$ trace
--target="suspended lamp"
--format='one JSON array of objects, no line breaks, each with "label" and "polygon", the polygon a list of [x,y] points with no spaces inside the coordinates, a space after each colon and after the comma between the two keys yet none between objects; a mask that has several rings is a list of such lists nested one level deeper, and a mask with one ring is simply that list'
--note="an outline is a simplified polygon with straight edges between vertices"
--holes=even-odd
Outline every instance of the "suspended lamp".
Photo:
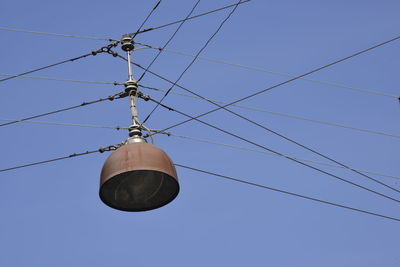
[{"label": "suspended lamp", "polygon": [[141,129],[144,126],[139,123],[137,116],[136,104],[137,96],[137,82],[132,78],[131,61],[131,52],[134,47],[131,35],[124,35],[121,41],[122,49],[127,52],[129,77],[125,85],[125,92],[129,95],[133,123],[129,129],[129,137],[125,144],[112,153],[105,162],[102,169],[100,177],[100,199],[107,205],[115,209],[125,211],[143,211],[155,209],[165,205],[172,201],[179,194],[179,185],[176,170],[171,160],[165,152],[152,144],[148,144],[142,136]]}]

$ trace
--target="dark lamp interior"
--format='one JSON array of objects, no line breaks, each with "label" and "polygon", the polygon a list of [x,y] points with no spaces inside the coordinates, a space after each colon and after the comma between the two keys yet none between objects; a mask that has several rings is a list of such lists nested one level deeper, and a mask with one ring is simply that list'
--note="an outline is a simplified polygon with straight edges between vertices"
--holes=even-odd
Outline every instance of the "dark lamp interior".
[{"label": "dark lamp interior", "polygon": [[167,204],[173,200],[177,195],[179,191],[179,185],[176,179],[165,173],[153,170],[135,170],[133,171],[124,172],[113,177],[106,181],[100,188],[100,197],[104,203],[113,208],[125,211],[144,211],[158,208]]}]

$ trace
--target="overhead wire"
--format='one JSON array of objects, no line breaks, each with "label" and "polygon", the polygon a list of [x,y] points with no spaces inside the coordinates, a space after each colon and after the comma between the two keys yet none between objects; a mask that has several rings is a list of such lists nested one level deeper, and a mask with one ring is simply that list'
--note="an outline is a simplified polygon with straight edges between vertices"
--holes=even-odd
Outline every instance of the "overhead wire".
[{"label": "overhead wire", "polygon": [[220,174],[184,165],[175,163],[174,165],[178,167],[206,174],[218,177],[232,181],[253,186],[285,194],[317,202],[337,207],[366,214],[383,218],[399,222],[400,218],[391,217],[391,216],[384,215],[369,211],[340,204],[308,196],[272,187],[259,184],[241,179],[230,176]]},{"label": "overhead wire", "polygon": [[[332,122],[310,118],[304,116],[300,116],[286,113],[273,111],[260,108],[238,105],[233,104],[232,107],[237,107],[243,109],[266,113],[279,116],[302,120],[320,124],[343,128],[362,132],[379,135],[396,138],[400,138],[400,135],[386,132],[363,128]],[[40,79],[67,82],[81,83],[92,84],[115,85],[124,85],[124,83],[114,82],[91,81],[83,80],[77,80],[67,79],[54,77],[50,77],[28,76],[24,75],[19,78]],[[202,98],[192,95],[175,92],[171,92],[171,94],[198,99]],[[165,92],[167,91],[162,89],[146,86],[141,84],[138,86],[148,89],[159,92]],[[14,76],[17,74],[8,74],[0,73],[0,76]],[[226,104],[227,102],[216,100],[211,100],[220,104]]]},{"label": "overhead wire", "polygon": [[[180,135],[169,132],[163,132],[165,135],[188,140],[226,147],[239,150],[260,153],[269,155],[274,156],[278,156],[278,155],[260,150],[253,149],[224,143],[218,142],[212,140],[187,136]],[[89,128],[105,129],[120,130],[129,130],[129,127],[113,126],[97,125],[89,124],[67,123],[57,122],[43,121],[39,121],[25,120],[27,121],[22,121],[23,123],[42,124],[48,125],[67,126]],[[342,166],[318,161],[290,156],[299,160],[316,164],[331,167],[345,169],[347,169]],[[400,176],[397,176],[386,174],[379,172],[375,172],[367,170],[363,170],[358,168],[352,168],[358,171],[371,174],[389,178],[396,179],[400,179]],[[0,118],[0,121],[15,121],[15,119]],[[150,132],[158,132],[154,130]]]},{"label": "overhead wire", "polygon": [[[218,109],[223,109],[228,112],[254,125],[278,136],[309,151],[349,169],[349,170],[358,174],[370,180],[394,191],[400,194],[400,190],[393,187],[374,178],[362,173],[353,170],[345,164],[342,163],[315,150],[300,143],[261,124],[254,121],[244,116],[226,108],[228,105],[235,104],[245,99],[247,99],[288,83],[326,68],[371,50],[377,48],[381,46],[400,39],[400,35],[398,37],[385,41],[373,46],[358,52],[346,57],[310,71],[304,74],[295,77],[268,88],[262,90],[225,105],[220,105],[186,88],[179,86],[182,89],[218,107]],[[173,82],[153,72],[149,72],[152,74],[170,83]],[[134,64],[139,67],[138,64]],[[144,68],[141,65],[140,68]],[[177,83],[172,83],[175,85]]]},{"label": "overhead wire", "polygon": [[[236,4],[228,14],[226,17],[220,24],[214,33],[212,34],[201,48],[193,59],[175,81],[176,82],[173,82],[171,87],[167,90],[159,102],[162,103],[162,102],[168,95],[174,87],[180,80],[187,71],[194,63],[203,50],[208,46],[211,41],[221,29],[222,27],[225,23],[231,16],[236,10],[238,6],[241,1],[238,1]],[[142,123],[145,123],[151,116],[156,110],[158,108],[159,104],[157,104],[145,118]],[[161,49],[159,53],[163,52],[162,51]]]},{"label": "overhead wire", "polygon": [[[295,115],[281,112],[277,112],[260,108],[246,106],[233,104],[232,107],[236,107],[238,108],[270,114],[285,117],[312,122],[314,123],[326,125],[348,129],[367,133],[380,135],[390,137],[396,138],[400,138],[400,135],[396,134],[379,131],[368,129],[347,125],[332,122],[321,120],[314,119],[302,116]],[[203,99],[194,95],[175,92],[171,92],[171,94],[201,100]],[[166,92],[166,90],[161,89],[140,84],[138,86],[144,88],[158,92]],[[227,104],[227,102],[216,100],[211,101],[221,104]]]},{"label": "overhead wire", "polygon": [[[90,124],[69,123],[56,122],[44,121],[38,121],[26,120],[24,121],[20,121],[25,123],[40,124],[52,125],[65,126],[81,127],[88,128],[102,128],[106,129],[123,130],[129,130],[129,127],[111,126],[96,125]],[[0,121],[10,121],[8,122],[15,121],[19,121],[19,120],[3,118],[0,118]]]},{"label": "overhead wire", "polygon": [[[185,21],[200,17],[216,12],[229,8],[236,5],[236,3],[234,4],[229,5],[213,10],[209,11],[193,16],[186,19],[182,19],[177,21],[172,22],[162,25],[155,27],[150,28],[139,31],[138,34],[139,34],[150,31],[163,28],[166,27],[179,23],[185,20]],[[238,4],[242,4],[252,1],[250,0],[243,0]]]},{"label": "overhead wire", "polygon": [[[380,214],[373,212],[352,207],[340,204],[303,195],[276,188],[271,187],[247,181],[229,176],[224,175],[213,172],[202,170],[197,168],[191,167],[184,165],[175,163],[174,165],[178,167],[191,170],[226,179],[244,184],[246,184],[273,191],[293,196],[334,206],[370,215],[392,220],[396,221],[400,221],[400,219],[398,218]],[[35,162],[4,169],[0,169],[0,172],[4,172],[37,165],[58,161],[91,154],[97,153],[101,153],[118,149],[122,145],[113,145],[108,147],[95,150],[88,151],[80,153],[75,153],[67,156],[55,158],[47,160]]]},{"label": "overhead wire", "polygon": [[[82,80],[68,79],[53,77],[49,77],[31,76],[21,75],[19,76],[20,78],[37,79],[50,80],[54,81],[71,82],[78,83],[95,84],[114,85],[123,85],[123,83],[114,82],[110,82],[92,81]],[[19,74],[8,74],[0,73],[0,76],[5,76],[9,77],[16,76]]]},{"label": "overhead wire", "polygon": [[28,74],[42,70],[46,69],[63,64],[68,63],[66,62],[71,62],[90,56],[94,56],[100,53],[102,53],[108,51],[111,47],[115,47],[118,43],[114,42],[109,45],[105,46],[104,46],[97,50],[93,50],[92,52],[76,57],[65,60],[52,64],[21,73],[16,75],[10,76],[6,78],[0,79],[0,82],[2,82]]},{"label": "overhead wire", "polygon": [[[179,123],[161,130],[163,132],[177,126],[177,125],[181,125],[189,121],[194,120],[199,122],[209,127],[217,130],[231,136],[258,147],[283,157],[304,166],[322,173],[341,181],[370,192],[393,201],[400,203],[400,200],[394,198],[356,183],[346,179],[323,170],[316,167],[300,161],[296,159],[283,154],[267,147],[228,131],[199,119],[198,118],[205,115],[204,113],[194,117],[174,108],[165,105],[161,103],[159,105],[168,110],[173,111],[184,116],[190,118],[187,120]],[[141,96],[143,99],[157,103],[160,101],[157,101],[148,96]],[[158,134],[157,133],[151,135]],[[350,170],[352,169],[348,167]],[[380,181],[376,182],[379,183]],[[390,187],[389,185],[386,186]]]},{"label": "overhead wire", "polygon": [[[180,135],[169,132],[164,132],[168,136],[177,137],[177,138],[189,140],[197,142],[206,143],[223,147],[245,151],[246,151],[265,154],[273,156],[281,156],[276,154],[264,151],[265,150],[258,150],[234,145],[218,142],[211,140],[202,138],[198,138]],[[315,164],[325,166],[337,168],[346,169],[345,167],[339,165],[322,162],[313,160],[286,155],[286,156],[294,158],[298,160]],[[365,173],[367,173],[384,177],[395,179],[400,179],[400,176],[398,176],[390,175],[378,172],[373,172],[368,170],[364,170],[353,168],[355,170]]]},{"label": "overhead wire", "polygon": [[[370,176],[353,169],[345,164],[340,162],[313,149],[294,140],[267,127],[248,118],[242,115],[230,110],[225,108],[226,105],[222,106],[216,103],[211,100],[204,98],[190,90],[185,88],[185,90],[219,107],[238,117],[247,121],[261,128],[282,138],[313,153],[333,162],[342,166],[349,170],[358,174],[372,181],[392,190],[400,194],[400,190],[397,189],[381,181]],[[179,88],[184,88],[183,86]],[[150,99],[154,102],[156,101]],[[158,100],[157,102],[161,104]]]},{"label": "overhead wire", "polygon": [[[285,81],[279,83],[272,86],[256,92],[244,97],[217,108],[209,112],[210,113],[229,106],[238,103],[276,88],[284,85],[321,70],[329,67],[356,56],[367,52],[394,41],[400,39],[400,36],[388,40],[373,46],[355,53],[349,56],[340,59],[322,66],[297,76]],[[173,82],[165,78],[160,75],[148,70],[148,72],[157,77],[170,83],[174,83]],[[146,69],[138,63],[132,62],[132,64],[142,69]],[[187,89],[177,84],[176,86],[186,91]],[[126,61],[128,60],[121,56],[117,56]],[[202,99],[204,97],[198,96]]]},{"label": "overhead wire", "polygon": [[[185,19],[181,21],[181,22],[174,32],[170,37],[165,44],[164,43],[163,49],[169,44],[176,35],[183,25],[193,12],[200,2],[202,0],[198,0],[194,5],[187,15]],[[141,75],[138,80],[138,82],[142,80],[145,75],[150,68],[158,58],[162,52],[162,50],[159,50],[155,57],[153,59],[148,65]]]},{"label": "overhead wire", "polygon": [[[331,86],[340,88],[352,90],[364,93],[372,94],[377,95],[399,99],[399,96],[383,92],[366,89],[352,86],[345,85],[343,84],[330,82],[307,78],[300,78],[300,80]],[[212,58],[201,56],[198,57],[198,59],[210,62],[228,65],[249,70],[254,71],[267,73],[291,78],[296,77],[295,75],[274,71],[262,68],[245,65],[231,62]],[[158,50],[162,49],[162,50],[167,52],[190,57],[195,57],[195,55],[184,53],[179,51],[148,45],[144,45],[150,48]]]},{"label": "overhead wire", "polygon": [[[13,28],[1,26],[0,29],[1,30],[5,31],[18,32],[34,34],[43,35],[62,37],[76,38],[81,39],[103,40],[110,41],[119,41],[117,40],[112,38],[96,37],[88,36],[74,35],[57,33],[41,31],[37,31],[22,29]],[[163,25],[142,30],[136,33],[137,32],[129,33],[132,35],[139,34],[150,31],[163,28],[166,27],[182,22],[182,20],[178,20],[178,21],[171,22]],[[202,13],[188,18],[187,20],[189,20],[197,18],[216,12],[226,9],[235,5],[237,4],[232,4],[227,6],[226,6],[213,10]],[[239,4],[243,4],[252,0],[244,0]]]},{"label": "overhead wire", "polygon": [[157,9],[161,2],[161,0],[159,0],[156,4],[151,10],[146,17],[142,23],[139,27],[137,31],[133,34],[132,39],[134,39],[138,33],[142,28],[144,25],[148,20],[156,9]]},{"label": "overhead wire", "polygon": [[[124,85],[124,83],[120,83],[115,81],[113,82],[94,81],[80,80],[73,79],[69,79],[54,77],[45,77],[35,76],[31,76],[16,74],[12,74],[0,73],[0,76],[12,77],[16,77],[32,79],[38,79],[49,80],[66,82],[83,83],[92,84],[96,84],[115,85]],[[133,50],[135,51],[147,48],[150,48],[146,46],[141,46],[143,47],[134,48]]]},{"label": "overhead wire", "polygon": [[[304,76],[306,75],[301,75]],[[296,77],[298,77],[297,75]],[[286,81],[285,83],[287,83]],[[308,74],[307,73],[307,75],[308,75]]]},{"label": "overhead wire", "polygon": [[74,35],[66,34],[54,33],[50,32],[36,31],[21,29],[12,28],[4,27],[0,27],[0,30],[7,31],[18,32],[35,34],[51,36],[64,37],[74,38],[83,39],[102,40],[111,41],[115,41],[114,39],[110,38],[106,38],[87,36]]},{"label": "overhead wire", "polygon": [[52,162],[76,157],[95,153],[102,153],[107,151],[116,150],[119,146],[120,148],[121,144],[117,145],[112,145],[105,148],[100,148],[96,150],[86,151],[81,153],[77,153],[71,154],[67,156],[60,157],[42,161],[35,162],[27,164],[12,167],[3,169],[0,169],[0,172],[4,172],[22,168],[34,166]]},{"label": "overhead wire", "polygon": [[108,101],[106,100],[113,101],[114,99],[118,99],[121,98],[121,93],[117,93],[117,94],[112,95],[105,98],[102,98],[95,100],[81,103],[81,104],[61,109],[32,116],[17,120],[10,121],[6,123],[0,124],[0,128],[1,127],[21,122],[33,119],[50,115],[70,110],[79,108],[85,106],[101,102]]},{"label": "overhead wire", "polygon": [[77,57],[76,57],[59,62],[42,67],[29,71],[21,73],[16,75],[10,76],[6,78],[0,79],[0,82],[2,82],[28,74],[42,70],[56,66],[69,62],[70,62],[84,58],[92,55],[92,53],[88,53],[81,56]]}]

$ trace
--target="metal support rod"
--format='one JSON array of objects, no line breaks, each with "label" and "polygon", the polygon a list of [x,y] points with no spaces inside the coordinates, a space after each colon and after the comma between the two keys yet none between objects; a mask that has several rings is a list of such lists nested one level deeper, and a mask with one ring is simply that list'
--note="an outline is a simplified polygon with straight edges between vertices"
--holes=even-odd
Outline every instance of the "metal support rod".
[{"label": "metal support rod", "polygon": [[131,63],[131,51],[127,51],[128,67],[128,80],[133,80],[132,68]]},{"label": "metal support rod", "polygon": [[133,74],[131,62],[131,54],[134,49],[134,43],[131,35],[127,34],[121,38],[122,50],[127,53],[128,73],[128,79],[125,83],[125,93],[128,95],[130,104],[132,124],[129,128],[129,134],[130,138],[126,141],[129,143],[144,142],[145,141],[143,137],[141,132],[142,126],[138,118],[138,114],[136,105],[138,96],[137,85],[137,81],[133,79]]},{"label": "metal support rod", "polygon": [[135,126],[139,126],[140,124],[138,120],[138,115],[136,105],[137,101],[137,97],[136,93],[138,92],[132,92],[129,94],[130,106],[130,107],[132,115],[132,125]]}]

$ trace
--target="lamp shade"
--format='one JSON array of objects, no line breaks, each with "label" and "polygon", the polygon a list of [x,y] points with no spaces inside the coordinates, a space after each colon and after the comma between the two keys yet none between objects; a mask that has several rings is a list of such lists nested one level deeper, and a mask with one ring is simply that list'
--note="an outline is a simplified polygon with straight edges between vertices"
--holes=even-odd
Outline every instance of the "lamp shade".
[{"label": "lamp shade", "polygon": [[105,162],[101,172],[100,186],[100,190],[99,194],[102,201],[107,205],[113,208],[124,211],[144,211],[158,208],[169,203],[178,195],[179,187],[176,170],[171,160],[165,152],[159,148],[153,145],[143,142],[138,143],[128,143],[119,148],[110,155]]}]

